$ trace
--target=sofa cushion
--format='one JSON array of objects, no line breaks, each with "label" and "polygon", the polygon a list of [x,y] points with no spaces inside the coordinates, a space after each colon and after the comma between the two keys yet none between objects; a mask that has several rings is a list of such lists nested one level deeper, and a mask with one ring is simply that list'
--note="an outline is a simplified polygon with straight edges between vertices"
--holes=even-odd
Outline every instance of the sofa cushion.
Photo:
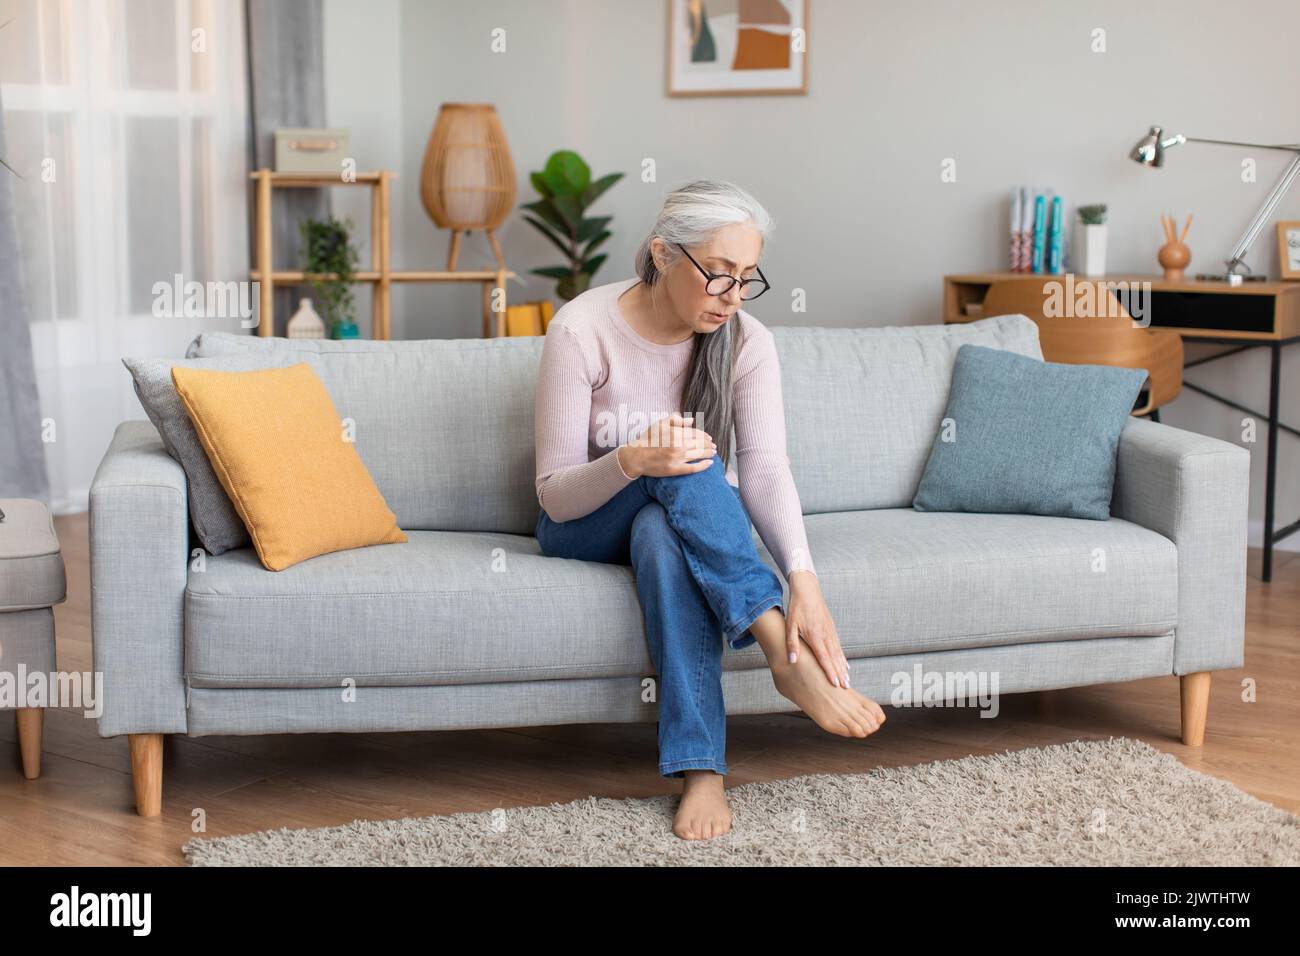
[{"label": "sofa cushion", "polygon": [[913,505],[916,510],[1035,514],[1105,520],[1110,514],[1119,439],[1147,374],[1146,370],[1108,366],[1044,362],[1009,352],[967,344],[958,350],[948,403]]},{"label": "sofa cushion", "polygon": [[[1160,636],[1173,632],[1177,615],[1177,550],[1172,541],[1137,524],[1114,518],[1101,522],[1084,519],[1010,514],[926,513],[908,508],[807,516],[805,521],[822,588],[848,658],[986,646],[1118,636]],[[773,563],[766,549],[759,549],[764,561]]]},{"label": "sofa cushion", "polygon": [[[963,343],[982,345],[1042,359],[1036,324],[1022,315],[1007,315],[964,324],[869,328],[773,327],[779,354],[791,469],[805,514],[911,506],[946,405],[956,353]],[[812,556],[820,568],[820,557],[814,547]]]},{"label": "sofa cushion", "polygon": [[[202,572],[191,568],[186,596],[185,672],[195,687],[339,687],[349,677],[359,686],[445,684],[653,674],[631,568],[542,556],[533,537],[506,534],[416,531],[403,548],[375,548],[324,555],[275,574],[265,571],[248,548],[208,558]],[[1174,626],[1177,597],[1175,546],[1168,540],[1129,522],[1010,515],[930,514],[901,509],[811,516],[806,521],[822,584],[848,657],[1099,637],[1168,635]],[[723,656],[727,669],[765,667],[757,645]]]},{"label": "sofa cushion", "polygon": [[186,597],[186,673],[193,686],[336,686],[349,677],[364,685],[439,684],[651,674],[639,604],[630,567],[544,557],[534,537],[496,533],[410,531],[403,547],[365,549],[320,556],[273,575],[262,568],[250,548],[207,559],[203,572],[190,571]]},{"label": "sofa cushion", "polygon": [[309,364],[326,386],[340,415],[354,423],[355,447],[403,529],[532,533],[540,510],[536,496],[533,418],[534,392],[542,345],[542,337],[514,337],[486,340],[368,341],[298,340],[205,332],[190,346],[189,357],[284,351]]}]

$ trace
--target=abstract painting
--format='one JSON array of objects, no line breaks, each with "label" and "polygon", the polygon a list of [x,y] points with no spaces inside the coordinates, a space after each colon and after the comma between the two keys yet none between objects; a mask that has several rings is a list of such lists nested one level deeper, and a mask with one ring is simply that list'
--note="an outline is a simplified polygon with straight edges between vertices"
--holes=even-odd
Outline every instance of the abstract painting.
[{"label": "abstract painting", "polygon": [[799,94],[807,93],[807,36],[808,0],[668,0],[668,40],[667,91],[670,96]]}]

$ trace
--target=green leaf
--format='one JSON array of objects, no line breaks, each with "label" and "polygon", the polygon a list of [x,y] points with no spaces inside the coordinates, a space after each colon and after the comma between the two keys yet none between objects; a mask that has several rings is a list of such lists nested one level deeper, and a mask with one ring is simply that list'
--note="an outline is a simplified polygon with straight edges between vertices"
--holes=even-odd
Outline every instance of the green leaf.
[{"label": "green leaf", "polygon": [[584,262],[580,269],[580,273],[585,275],[589,278],[596,272],[606,259],[608,255],[602,254]]},{"label": "green leaf", "polygon": [[582,208],[576,197],[557,194],[551,201],[565,223],[564,229],[565,233],[575,233],[582,223]]},{"label": "green leaf", "polygon": [[559,236],[549,227],[539,220],[525,215],[524,219],[535,227],[553,243],[567,257],[572,257],[573,251],[569,243]]},{"label": "green leaf", "polygon": [[623,177],[624,173],[612,173],[601,178],[592,183],[583,193],[582,200],[584,207],[590,206],[607,190]]},{"label": "green leaf", "polygon": [[555,279],[563,279],[572,277],[575,271],[570,267],[565,267],[552,267],[536,268],[531,271],[535,274]]},{"label": "green leaf", "polygon": [[593,251],[612,235],[611,231],[606,230],[593,237],[581,252],[580,257],[583,260],[589,259]]},{"label": "green leaf", "polygon": [[530,175],[530,179],[534,187],[543,197],[550,198],[553,194],[542,173],[533,171]]},{"label": "green leaf", "polygon": [[589,187],[591,180],[590,169],[577,153],[570,150],[560,150],[551,155],[542,174],[546,182],[557,196],[561,195],[580,196]]},{"label": "green leaf", "polygon": [[576,239],[581,242],[589,239],[605,229],[613,217],[608,216],[604,217],[598,217],[582,220],[579,225],[576,234]]},{"label": "green leaf", "polygon": [[568,225],[555,207],[552,199],[545,199],[522,205],[521,207],[532,212],[562,235],[568,235],[570,230]]}]

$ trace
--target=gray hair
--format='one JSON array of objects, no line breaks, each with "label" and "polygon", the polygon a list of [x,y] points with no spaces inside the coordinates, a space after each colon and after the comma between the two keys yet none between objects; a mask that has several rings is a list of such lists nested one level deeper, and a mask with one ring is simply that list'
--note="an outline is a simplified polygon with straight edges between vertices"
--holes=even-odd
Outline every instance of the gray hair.
[{"label": "gray hair", "polygon": [[[668,257],[667,268],[683,257],[678,244],[689,247],[708,241],[718,229],[738,223],[751,223],[766,244],[774,225],[771,215],[752,195],[730,182],[715,180],[695,180],[669,193],[654,225],[637,250],[634,261],[636,273],[652,293],[662,274],[650,248],[656,236],[664,240]],[[685,410],[692,410],[696,417],[693,425],[708,432],[716,441],[725,467],[730,461],[731,435],[734,424],[732,388],[735,357],[739,352],[744,335],[739,311],[728,320],[727,327],[711,333],[696,333],[682,401]]]}]

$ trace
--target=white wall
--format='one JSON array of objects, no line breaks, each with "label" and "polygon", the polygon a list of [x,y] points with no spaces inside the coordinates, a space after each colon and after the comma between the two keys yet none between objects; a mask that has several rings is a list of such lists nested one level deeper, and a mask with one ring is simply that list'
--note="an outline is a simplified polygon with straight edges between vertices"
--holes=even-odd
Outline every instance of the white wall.
[{"label": "white wall", "polygon": [[[942,274],[1005,267],[1007,192],[1012,183],[1051,185],[1073,203],[1106,202],[1111,208],[1111,271],[1154,273],[1161,212],[1196,215],[1189,238],[1195,271],[1216,269],[1287,160],[1284,154],[1258,151],[1258,182],[1241,183],[1241,150],[1192,144],[1177,149],[1162,170],[1146,170],[1126,159],[1127,151],[1152,122],[1196,136],[1267,142],[1300,141],[1300,115],[1295,106],[1300,5],[1291,0],[1258,0],[1246,6],[1195,0],[1096,0],[1068,5],[1020,0],[880,2],[811,0],[809,96],[669,99],[664,92],[665,11],[659,0],[441,0],[387,0],[363,4],[326,0],[330,122],[352,127],[356,152],[399,171],[393,259],[398,268],[427,268],[445,261],[447,237],[433,228],[418,198],[422,153],[441,101],[494,102],[509,134],[523,203],[534,197],[527,178],[555,148],[575,148],[599,174],[620,170],[629,174],[596,208],[614,217],[609,259],[597,282],[629,276],[631,254],[668,188],[694,177],[727,177],[751,189],[772,211],[779,226],[763,260],[774,287],[753,311],[767,324],[881,325],[939,322]],[[394,334],[402,338],[477,336],[478,289],[401,288],[395,296]],[[1260,410],[1266,406],[1266,357],[1261,351],[1192,370],[1187,377]],[[514,301],[550,294],[550,282],[525,277],[531,267],[557,264],[551,246],[516,216],[502,230],[507,260],[526,279],[510,292]],[[1165,412],[1166,423],[1237,441],[1242,415],[1186,390]],[[1279,460],[1279,524],[1300,514],[1300,443],[1284,435]],[[1257,271],[1278,274],[1272,227],[1260,236],[1247,262]],[[1253,474],[1252,515],[1262,517],[1264,445],[1260,437]],[[487,243],[475,234],[462,254],[463,268],[489,262]],[[1283,420],[1300,424],[1300,388],[1284,388]],[[1293,346],[1284,357],[1285,380],[1300,378],[1300,354]],[[1300,220],[1299,186],[1276,216]],[[808,312],[790,312],[790,289],[806,289]],[[957,182],[940,182],[940,164],[949,156],[957,161]],[[643,184],[638,173],[645,158],[656,160],[658,181]],[[506,29],[507,52],[490,52],[491,30]],[[1092,53],[1092,30],[1105,29],[1107,52]]]}]

